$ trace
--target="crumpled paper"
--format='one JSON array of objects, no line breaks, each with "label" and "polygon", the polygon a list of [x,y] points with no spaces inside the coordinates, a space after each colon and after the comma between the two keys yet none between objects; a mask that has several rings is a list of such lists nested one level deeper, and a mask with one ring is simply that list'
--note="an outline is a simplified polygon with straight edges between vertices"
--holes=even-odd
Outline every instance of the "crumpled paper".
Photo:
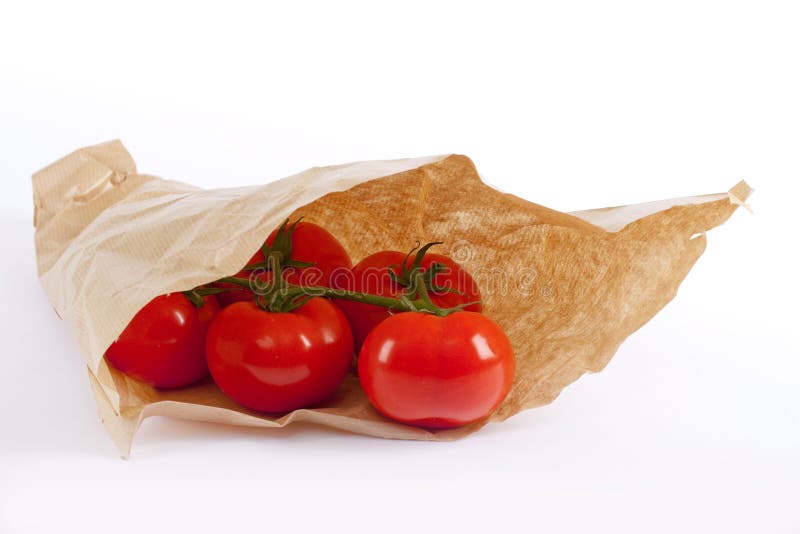
[{"label": "crumpled paper", "polygon": [[[448,440],[471,434],[489,421],[501,421],[520,411],[546,404],[584,373],[602,370],[625,338],[640,327],[675,296],[678,286],[706,247],[706,231],[724,222],[747,198],[751,190],[743,181],[724,193],[563,214],[484,185],[469,157],[453,155],[386,161],[372,161],[312,169],[262,186],[207,190],[138,173],[132,157],[118,140],[77,150],[33,175],[38,276],[58,315],[67,321],[85,356],[90,380],[103,422],[123,457],[128,457],[135,432],[144,418],[157,415],[248,426],[281,427],[296,421],[316,423],[368,435],[399,439]],[[514,385],[503,405],[486,420],[454,430],[430,431],[389,421],[374,410],[351,375],[336,395],[323,404],[276,417],[247,410],[224,396],[210,379],[195,386],[169,391],[157,391],[107,366],[103,353],[139,309],[157,295],[189,289],[238,272],[272,229],[285,219],[299,216],[323,226],[339,238],[355,262],[378,249],[408,250],[416,241],[445,241],[438,251],[450,255],[471,272],[481,288],[485,313],[504,328],[515,350],[517,369]]]}]

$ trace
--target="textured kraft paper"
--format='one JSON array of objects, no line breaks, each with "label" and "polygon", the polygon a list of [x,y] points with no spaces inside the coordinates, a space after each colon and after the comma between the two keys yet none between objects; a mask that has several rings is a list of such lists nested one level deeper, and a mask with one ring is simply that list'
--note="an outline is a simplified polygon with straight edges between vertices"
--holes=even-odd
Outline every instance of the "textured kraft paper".
[{"label": "textured kraft paper", "polygon": [[[105,426],[124,457],[128,457],[135,432],[144,418],[157,415],[246,426],[279,427],[301,420],[377,437],[426,440],[451,440],[474,432],[489,421],[501,421],[520,411],[547,404],[582,374],[602,370],[625,338],[640,327],[675,296],[678,286],[706,247],[706,231],[724,222],[747,198],[751,190],[743,181],[725,193],[563,214],[485,186],[469,158],[458,155],[357,163],[313,169],[261,186],[208,190],[137,173],[135,162],[120,142],[114,141],[78,150],[33,175],[38,276],[58,315],[67,321],[86,357],[91,385]],[[299,217],[323,225],[339,238],[355,262],[378,249],[408,250],[417,241],[445,241],[438,251],[452,256],[473,274],[482,289],[485,312],[505,329],[515,350],[517,369],[513,389],[501,407],[487,420],[456,429],[435,432],[391,422],[372,408],[352,375],[335,396],[321,405],[276,417],[245,410],[224,396],[210,380],[184,389],[157,391],[109,368],[102,355],[139,309],[157,295],[189,289],[239,271],[273,228],[288,217]]]}]

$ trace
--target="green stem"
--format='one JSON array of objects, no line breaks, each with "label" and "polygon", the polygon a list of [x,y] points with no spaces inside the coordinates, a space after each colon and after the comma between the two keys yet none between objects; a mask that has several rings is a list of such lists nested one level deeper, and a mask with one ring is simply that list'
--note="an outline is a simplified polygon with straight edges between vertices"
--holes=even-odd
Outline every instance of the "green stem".
[{"label": "green stem", "polygon": [[196,289],[194,290],[184,291],[183,294],[191,303],[193,305],[197,308],[202,308],[204,304],[204,300],[202,296],[198,292]]},{"label": "green stem", "polygon": [[[319,295],[328,298],[334,298],[379,306],[394,310],[403,311],[421,311],[419,306],[417,306],[417,301],[412,301],[406,297],[402,299],[345,290],[326,288],[318,288],[323,290],[323,294]],[[304,290],[308,291],[309,287]]]},{"label": "green stem", "polygon": [[240,278],[232,276],[230,277],[225,277],[216,281],[222,283],[226,283],[236,285],[250,289],[250,283],[248,279]]},{"label": "green stem", "polygon": [[283,277],[283,270],[282,263],[284,259],[284,252],[277,250],[273,250],[266,258],[267,270],[272,272],[272,278],[267,292],[263,294],[256,294],[255,302],[263,311],[268,311],[273,308],[275,300],[279,297],[282,290],[288,286]]},{"label": "green stem", "polygon": [[[439,316],[444,316],[462,310],[476,302],[465,303],[451,308],[442,308],[433,303],[428,292],[428,286],[438,270],[436,263],[432,264],[430,271],[422,272],[420,265],[423,257],[429,248],[439,242],[428,243],[418,251],[410,269],[406,267],[406,262],[419,245],[408,254],[401,267],[401,275],[397,276],[390,267],[389,272],[393,280],[408,288],[396,298],[318,286],[299,286],[287,283],[282,276],[283,267],[287,267],[287,253],[291,253],[291,234],[294,229],[294,224],[287,230],[287,221],[282,226],[271,247],[264,246],[265,262],[252,268],[264,268],[272,273],[272,283],[262,294],[253,288],[250,280],[233,276],[223,278],[217,281],[248,289],[254,294],[256,304],[265,311],[280,312],[289,312],[298,308],[314,297],[332,298],[374,305],[401,312],[411,311],[428,313]],[[226,291],[218,288],[215,292]]]},{"label": "green stem", "polygon": [[[406,295],[396,298],[340,289],[317,286],[299,286],[285,283],[265,295],[261,295],[259,300],[273,312],[288,312],[299,307],[313,297],[333,298],[378,306],[397,311],[416,311],[429,313],[440,316],[446,316],[474,303],[467,303],[451,308],[440,308],[432,302],[423,283],[416,299],[411,299]],[[248,280],[234,277],[224,277],[217,282],[233,284],[252,291]]]},{"label": "green stem", "polygon": [[401,312],[411,311],[428,313],[439,316],[444,316],[461,310],[472,303],[461,305],[451,308],[442,308],[434,304],[427,296],[412,300],[405,295],[395,298],[353,291],[316,286],[310,287],[288,285],[278,291],[271,301],[270,306],[270,311],[279,312],[289,312],[301,306],[314,297],[332,298],[374,305]]},{"label": "green stem", "polygon": [[409,287],[412,295],[416,294],[417,298],[431,306],[434,306],[431,300],[426,286],[424,274],[416,267],[411,274],[411,284]]}]

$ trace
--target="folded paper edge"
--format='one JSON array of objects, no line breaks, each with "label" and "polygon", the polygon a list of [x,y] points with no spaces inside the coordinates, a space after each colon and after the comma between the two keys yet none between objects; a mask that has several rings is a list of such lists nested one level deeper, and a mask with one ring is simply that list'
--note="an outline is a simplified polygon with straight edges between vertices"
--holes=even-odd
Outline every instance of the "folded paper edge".
[{"label": "folded paper edge", "polygon": [[[130,458],[133,442],[137,432],[144,420],[150,417],[158,416],[205,423],[280,430],[294,423],[305,423],[334,428],[351,433],[385,439],[394,439],[424,441],[450,441],[462,436],[463,432],[433,433],[426,430],[392,421],[372,421],[379,424],[368,431],[359,427],[357,418],[310,409],[299,409],[288,413],[276,420],[265,419],[246,412],[232,411],[228,408],[171,400],[158,401],[121,413],[115,408],[104,387],[88,366],[87,371],[98,408],[98,413],[104,428],[119,452],[121,458],[126,460]],[[202,414],[191,414],[202,409]],[[488,420],[480,422],[479,426],[483,426]],[[176,415],[175,411],[181,411],[180,415]]]},{"label": "folded paper edge", "polygon": [[118,450],[121,458],[127,460],[130,456],[133,438],[142,420],[142,411],[140,410],[136,416],[132,418],[125,418],[115,410],[105,392],[102,385],[89,367],[87,365],[87,370],[97,406],[98,410],[98,414],[107,433]]},{"label": "folded paper edge", "polygon": [[749,212],[754,213],[750,205],[745,203],[755,190],[744,180],[740,181],[728,191],[729,200],[732,204],[743,207]]},{"label": "folded paper edge", "polygon": [[570,214],[602,228],[607,231],[612,232],[620,231],[626,226],[645,217],[673,207],[696,204],[704,204],[728,198],[731,204],[745,207],[748,211],[753,212],[746,201],[754,191],[743,179],[726,192],[702,195],[666,199],[633,204],[582,210],[570,212]]},{"label": "folded paper edge", "polygon": [[53,213],[46,218],[40,198],[42,189],[47,184],[59,183],[64,184],[80,173],[80,169],[91,162],[104,166],[111,173],[109,177],[116,183],[122,181],[126,175],[137,173],[135,161],[130,153],[118,138],[108,141],[80,148],[71,152],[37,171],[32,176],[32,186],[34,210],[34,227],[38,229],[47,223],[52,217],[56,213],[65,206],[65,202],[60,203]]}]

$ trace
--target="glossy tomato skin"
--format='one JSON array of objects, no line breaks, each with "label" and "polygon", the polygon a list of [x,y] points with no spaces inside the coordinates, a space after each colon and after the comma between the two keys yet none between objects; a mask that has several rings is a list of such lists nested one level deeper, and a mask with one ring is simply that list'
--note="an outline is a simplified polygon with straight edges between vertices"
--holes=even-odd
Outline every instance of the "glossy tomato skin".
[{"label": "glossy tomato skin", "polygon": [[[317,224],[301,221],[296,224],[292,237],[292,246],[291,259],[300,261],[313,263],[314,266],[306,268],[296,268],[292,267],[284,269],[284,279],[293,284],[313,285],[330,287],[331,278],[336,275],[337,270],[346,270],[352,268],[352,261],[341,243],[329,232]],[[219,295],[220,303],[224,306],[241,301],[253,301],[252,293],[246,290],[234,289]],[[260,249],[252,256],[247,265],[261,263],[265,261],[263,253]],[[272,245],[277,233],[276,229],[267,237],[266,245]],[[245,279],[249,279],[251,272],[243,270],[234,276]],[[264,274],[258,279],[262,282],[268,282],[270,274]]]},{"label": "glossy tomato skin", "polygon": [[174,388],[189,385],[200,380],[208,375],[205,353],[205,336],[210,323],[219,310],[219,304],[214,296],[205,296],[203,307],[197,308],[181,292],[156,297],[137,313],[115,342],[107,349],[106,358],[113,366],[128,375],[157,388]]},{"label": "glossy tomato skin", "polygon": [[507,395],[513,382],[515,362],[510,342],[500,327],[484,315],[473,312],[457,312],[444,317],[418,312],[406,312],[391,317],[378,324],[367,337],[359,354],[358,364],[359,378],[366,395],[378,411],[391,418],[404,423],[431,429],[453,428],[480,420],[495,410]]},{"label": "glossy tomato skin", "polygon": [[[395,251],[381,251],[366,257],[353,268],[349,277],[337,277],[334,281],[338,288],[391,297],[396,297],[405,290],[403,286],[393,281],[388,272],[390,265],[396,274],[408,254]],[[423,273],[434,263],[441,263],[447,268],[434,278],[434,285],[450,288],[461,293],[447,292],[430,292],[431,300],[440,307],[447,308],[471,302],[476,303],[466,307],[465,311],[481,312],[481,306],[479,302],[481,298],[477,285],[469,273],[448,257],[440,254],[429,253],[424,256],[421,266]],[[343,310],[351,326],[357,351],[371,330],[390,315],[386,308],[357,302],[336,300],[337,304]],[[406,265],[410,268],[413,258],[409,258]]]},{"label": "glossy tomato skin", "polygon": [[222,391],[239,404],[254,410],[273,413],[285,412],[315,404],[332,395],[342,383],[349,369],[353,354],[352,336],[345,317],[335,305],[322,298],[313,298],[301,307],[289,313],[264,312],[254,302],[240,302],[223,309],[209,328],[206,343],[208,363],[213,378]]}]

